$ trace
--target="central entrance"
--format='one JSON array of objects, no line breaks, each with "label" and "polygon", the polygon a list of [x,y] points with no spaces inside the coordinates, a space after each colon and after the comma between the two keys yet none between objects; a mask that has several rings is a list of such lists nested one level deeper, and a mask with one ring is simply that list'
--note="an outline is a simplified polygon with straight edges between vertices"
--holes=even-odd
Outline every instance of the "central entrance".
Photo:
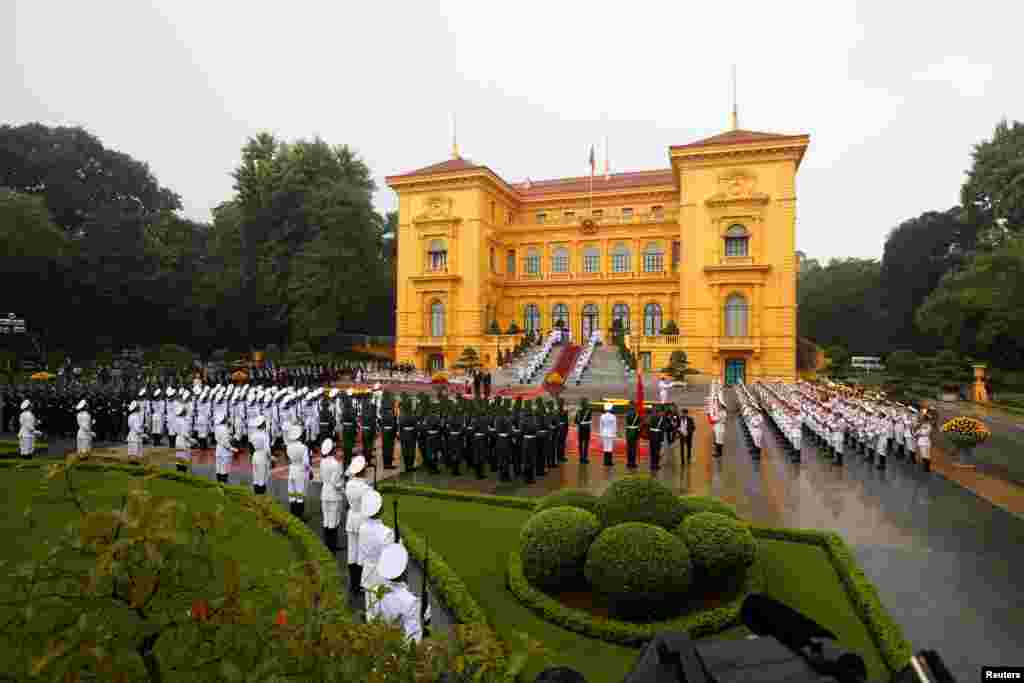
[{"label": "central entrance", "polygon": [[745,383],[745,360],[741,359],[727,359],[725,369],[725,385],[731,385]]},{"label": "central entrance", "polygon": [[582,310],[582,330],[581,343],[585,344],[590,341],[591,334],[599,329],[599,308],[594,304],[586,304]]}]

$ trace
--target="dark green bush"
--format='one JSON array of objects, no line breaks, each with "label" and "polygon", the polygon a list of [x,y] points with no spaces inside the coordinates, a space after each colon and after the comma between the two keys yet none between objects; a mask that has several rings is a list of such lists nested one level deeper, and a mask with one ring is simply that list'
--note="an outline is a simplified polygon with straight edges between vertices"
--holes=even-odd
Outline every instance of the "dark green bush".
[{"label": "dark green bush", "polygon": [[598,515],[598,507],[599,501],[598,497],[586,490],[569,488],[557,491],[542,498],[536,505],[537,512],[556,507],[569,506],[583,509]]},{"label": "dark green bush", "polygon": [[592,544],[586,558],[585,575],[594,591],[607,597],[613,615],[625,619],[649,621],[670,614],[677,609],[691,583],[692,567],[690,556],[686,546],[679,538],[659,527],[650,524],[631,522],[604,529]]},{"label": "dark green bush", "polygon": [[666,530],[674,530],[683,519],[684,513],[680,500],[667,486],[655,480],[645,477],[627,477],[614,482],[599,500],[597,513],[604,529],[628,522],[640,522],[654,525]]},{"label": "dark green bush", "polygon": [[684,542],[689,550],[693,564],[701,577],[718,580],[736,576],[752,564],[756,556],[757,546],[752,533],[746,526],[736,520],[724,515],[712,512],[703,512],[688,516],[675,532]]},{"label": "dark green bush", "polygon": [[704,512],[713,512],[731,517],[735,519],[739,519],[739,515],[733,506],[719,499],[705,496],[681,496],[680,501],[684,518],[696,514]]},{"label": "dark green bush", "polygon": [[593,513],[574,507],[555,507],[538,513],[529,519],[520,531],[520,552],[522,556],[524,572],[531,584],[546,590],[564,589],[579,585],[582,581],[584,564],[588,550],[600,531],[599,521]]}]

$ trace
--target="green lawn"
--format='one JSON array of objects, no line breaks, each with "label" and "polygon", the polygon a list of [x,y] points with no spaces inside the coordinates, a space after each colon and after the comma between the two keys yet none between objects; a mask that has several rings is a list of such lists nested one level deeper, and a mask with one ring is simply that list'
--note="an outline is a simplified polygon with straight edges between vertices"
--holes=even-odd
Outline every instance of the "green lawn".
[{"label": "green lawn", "polygon": [[[266,531],[251,522],[251,514],[243,510],[231,499],[218,496],[211,489],[199,488],[168,480],[157,479],[147,482],[147,488],[154,497],[172,497],[185,504],[189,512],[214,511],[219,504],[224,505],[226,526],[230,531],[226,540],[212,550],[216,567],[223,567],[223,559],[233,558],[241,562],[243,586],[247,576],[259,579],[263,571],[288,570],[292,564],[303,560],[303,549],[297,540]],[[3,493],[0,497],[0,535],[4,540],[0,552],[0,559],[17,563],[33,558],[42,559],[48,550],[41,544],[46,540],[52,540],[69,523],[79,518],[72,503],[43,504],[38,500],[32,504],[33,516],[38,526],[34,531],[27,528],[23,514],[35,495],[45,468],[20,469],[6,468],[2,473],[4,480]],[[117,471],[100,472],[78,471],[73,479],[77,487],[90,491],[87,500],[99,509],[112,509],[120,506],[121,498],[137,478]],[[281,583],[279,595],[287,595],[286,577],[273,577],[273,584]],[[49,497],[54,497],[63,485],[58,479],[50,483]],[[224,580],[220,578],[212,590],[220,592]],[[4,655],[0,655],[0,667],[7,668]],[[189,604],[182,604],[182,610],[188,610]],[[253,602],[258,606],[262,601],[256,598]]]},{"label": "green lawn", "polygon": [[[550,664],[570,666],[582,672],[591,683],[621,681],[632,668],[639,650],[590,639],[546,622],[521,605],[504,584],[508,549],[516,546],[521,526],[530,515],[529,511],[399,494],[399,512],[402,522],[428,538],[431,549],[436,550],[462,579],[493,625],[502,633],[524,632],[543,642],[552,656]],[[886,680],[889,676],[867,630],[853,611],[838,577],[823,549],[798,543],[764,540],[760,544],[768,594],[805,613],[836,633],[843,645],[859,652],[864,656],[872,680]],[[546,664],[531,661],[522,680],[532,680]],[[719,636],[741,637],[747,633],[744,628],[735,628]],[[391,516],[392,504],[385,503],[389,523],[393,523]],[[395,494],[387,493],[386,501],[394,499]]]},{"label": "green lawn", "polygon": [[[9,457],[17,457],[20,453],[20,442],[16,439],[0,439],[0,458]],[[35,442],[36,454],[44,452],[47,447],[47,442],[38,440]]]}]

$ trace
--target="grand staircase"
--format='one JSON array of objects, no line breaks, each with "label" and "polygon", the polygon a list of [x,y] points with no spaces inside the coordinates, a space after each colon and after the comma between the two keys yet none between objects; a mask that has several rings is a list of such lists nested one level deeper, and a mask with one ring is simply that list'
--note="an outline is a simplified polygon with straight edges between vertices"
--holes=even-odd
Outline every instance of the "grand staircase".
[{"label": "grand staircase", "polygon": [[610,384],[621,384],[627,376],[625,365],[619,357],[617,350],[614,346],[602,345],[595,349],[589,365],[580,378],[580,385],[595,384],[599,385]]}]

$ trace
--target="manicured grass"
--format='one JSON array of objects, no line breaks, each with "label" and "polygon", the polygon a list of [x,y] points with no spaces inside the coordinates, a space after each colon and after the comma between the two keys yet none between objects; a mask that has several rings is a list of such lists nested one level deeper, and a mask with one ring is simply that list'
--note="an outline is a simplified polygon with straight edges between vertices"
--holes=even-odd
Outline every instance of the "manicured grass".
[{"label": "manicured grass", "polygon": [[[400,520],[429,539],[430,547],[441,555],[461,578],[499,632],[508,637],[517,630],[543,642],[551,655],[550,665],[570,666],[580,671],[592,682],[621,681],[633,667],[639,650],[584,637],[545,621],[522,605],[504,585],[508,551],[518,543],[519,529],[530,515],[530,511],[418,496],[398,495]],[[766,576],[766,593],[807,614],[837,634],[842,644],[861,653],[873,680],[886,680],[888,674],[868,631],[857,617],[827,556],[821,548],[787,541],[759,540],[760,551]],[[532,660],[521,680],[532,680],[547,664]],[[743,637],[748,631],[735,627],[717,637]],[[390,524],[393,494],[387,492],[385,508]]]}]

